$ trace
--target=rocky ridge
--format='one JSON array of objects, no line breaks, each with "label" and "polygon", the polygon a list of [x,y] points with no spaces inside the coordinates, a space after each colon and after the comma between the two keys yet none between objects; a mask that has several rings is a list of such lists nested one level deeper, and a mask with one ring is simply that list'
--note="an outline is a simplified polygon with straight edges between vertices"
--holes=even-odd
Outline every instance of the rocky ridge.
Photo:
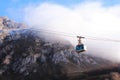
[{"label": "rocky ridge", "polygon": [[[43,35],[42,32],[31,28],[25,29],[23,28],[26,27],[24,24],[17,23],[12,21],[7,18],[2,18],[4,17],[0,18],[0,29],[2,38],[1,36],[0,39],[0,79],[3,80],[44,80],[58,80],[65,79],[65,80],[69,78],[69,76],[73,76],[70,74],[78,73],[79,75],[83,73],[84,72],[89,71],[103,67],[102,68],[109,66],[114,63],[107,60],[102,59],[97,57],[95,57],[85,54],[79,54],[75,51],[73,46],[67,41],[63,40],[58,40],[58,38],[54,36],[53,38],[57,40],[53,41],[52,43],[49,39],[45,37],[49,35]],[[8,23],[6,22],[7,20],[8,22]]]}]

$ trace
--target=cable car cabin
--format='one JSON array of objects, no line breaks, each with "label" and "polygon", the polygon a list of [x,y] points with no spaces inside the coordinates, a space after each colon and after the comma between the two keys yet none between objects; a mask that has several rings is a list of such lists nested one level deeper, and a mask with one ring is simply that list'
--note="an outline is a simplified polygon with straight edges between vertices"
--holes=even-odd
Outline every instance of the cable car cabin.
[{"label": "cable car cabin", "polygon": [[86,51],[86,46],[85,48],[84,44],[79,44],[81,45],[76,45],[76,52],[78,53]]},{"label": "cable car cabin", "polygon": [[86,47],[84,45],[83,43],[82,45],[81,38],[83,38],[85,37],[77,36],[78,39],[79,37],[78,41],[78,45],[76,45],[76,52],[78,53],[86,51]]}]

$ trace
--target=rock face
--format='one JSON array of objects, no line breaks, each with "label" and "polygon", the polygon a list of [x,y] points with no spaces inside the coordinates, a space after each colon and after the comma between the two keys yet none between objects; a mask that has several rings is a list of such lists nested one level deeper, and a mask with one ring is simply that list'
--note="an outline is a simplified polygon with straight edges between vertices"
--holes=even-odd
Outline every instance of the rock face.
[{"label": "rock face", "polygon": [[4,38],[8,35],[10,35],[7,33],[11,30],[15,29],[19,29],[26,28],[28,26],[22,23],[18,23],[13,21],[6,17],[0,17],[0,46],[2,43]]},{"label": "rock face", "polygon": [[0,17],[0,30],[3,29],[13,29],[24,28],[28,25],[26,25],[22,23],[18,23],[13,21],[6,17]]},{"label": "rock face", "polygon": [[[77,74],[74,73],[80,74],[79,75],[83,73],[84,72],[92,70],[99,68],[108,66],[112,64],[110,61],[104,60],[100,58],[94,57],[84,54],[79,54],[75,51],[73,46],[67,41],[66,40],[62,40],[55,36],[50,39],[48,34],[42,34],[42,32],[34,29],[23,29],[22,25],[18,27],[19,24],[18,23],[11,23],[12,21],[8,24],[10,24],[14,25],[11,30],[11,26],[9,29],[9,25],[3,24],[2,23],[3,26],[1,30],[2,31],[5,33],[6,33],[4,37],[2,39],[1,37],[0,50],[0,80],[53,80],[70,79],[69,77]],[[6,31],[3,29],[7,29]],[[1,35],[3,36],[3,32]],[[6,28],[3,27],[7,26],[6,27]]]}]

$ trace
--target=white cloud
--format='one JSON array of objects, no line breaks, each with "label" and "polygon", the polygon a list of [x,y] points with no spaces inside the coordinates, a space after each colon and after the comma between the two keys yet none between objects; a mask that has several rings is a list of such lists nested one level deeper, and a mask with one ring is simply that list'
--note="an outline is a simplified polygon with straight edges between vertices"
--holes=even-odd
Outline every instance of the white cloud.
[{"label": "white cloud", "polygon": [[[24,20],[32,26],[39,28],[50,30],[72,34],[76,34],[85,35],[85,37],[94,36],[94,37],[107,38],[116,39],[120,39],[120,34],[119,36],[120,28],[120,5],[117,5],[106,7],[103,6],[102,2],[84,2],[86,3],[82,3],[74,5],[73,5],[70,7],[65,7],[61,5],[54,4],[48,3],[44,3],[39,5],[33,6],[27,6],[25,9],[25,15]],[[111,42],[107,41],[108,42],[102,41],[97,41],[86,39],[84,41],[88,47],[88,49],[87,53],[88,53],[103,57],[104,58],[115,60],[119,60],[120,62],[120,53],[119,46],[120,48],[120,43]],[[68,39],[74,44],[76,43],[75,38],[71,38],[65,37]]]}]

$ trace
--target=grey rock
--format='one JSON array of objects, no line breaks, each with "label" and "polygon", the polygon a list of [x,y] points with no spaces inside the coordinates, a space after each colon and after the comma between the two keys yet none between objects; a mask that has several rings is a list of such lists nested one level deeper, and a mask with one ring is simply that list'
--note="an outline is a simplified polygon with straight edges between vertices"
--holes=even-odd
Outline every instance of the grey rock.
[{"label": "grey rock", "polygon": [[[10,29],[6,31],[7,34],[1,39],[0,44],[0,77],[4,78],[4,76],[8,76],[9,79],[4,79],[7,80],[40,80],[46,79],[53,80],[57,80],[61,79],[61,76],[65,76],[78,72],[80,73],[85,71],[101,67],[102,65],[107,66],[113,64],[110,61],[101,59],[102,58],[93,57],[89,55],[85,54],[79,54],[75,51],[73,46],[69,43],[71,42],[64,40],[58,38],[60,37],[52,37],[53,41],[49,39],[48,34],[47,35],[43,35],[41,31],[30,28],[23,29],[20,24],[13,24],[13,21],[10,20],[5,18],[4,26],[6,26]],[[6,56],[12,56],[9,58],[7,58],[7,61],[9,61],[9,63],[4,63],[6,59]],[[5,32],[3,28],[1,32]],[[4,35],[3,33],[0,35]],[[20,27],[17,26],[20,25]]]}]

